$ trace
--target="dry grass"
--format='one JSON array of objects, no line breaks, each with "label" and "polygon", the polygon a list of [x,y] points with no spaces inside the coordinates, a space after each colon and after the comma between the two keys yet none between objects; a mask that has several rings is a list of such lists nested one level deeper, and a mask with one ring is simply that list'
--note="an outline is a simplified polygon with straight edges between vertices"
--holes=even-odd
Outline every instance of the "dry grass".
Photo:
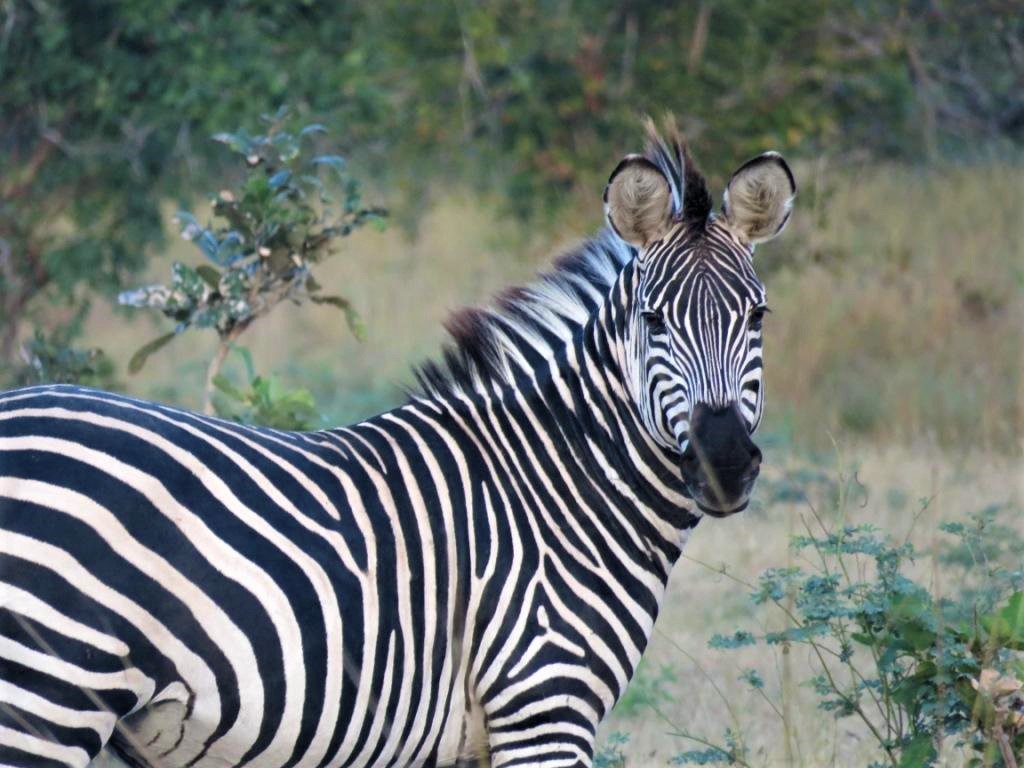
[{"label": "dry grass", "polygon": [[[790,415],[799,433],[824,435],[821,428],[903,440],[926,437],[945,444],[1018,449],[1024,418],[1022,366],[1024,359],[1024,219],[1019,204],[1024,197],[1024,173],[1020,168],[994,166],[983,169],[911,171],[893,167],[868,169],[858,174],[808,173],[812,181],[792,231],[780,245],[782,265],[766,278],[774,307],[766,354],[773,402]],[[767,269],[775,252],[763,254]]]},{"label": "dry grass", "polygon": [[[789,432],[799,443],[827,447],[829,433],[1019,452],[1024,416],[1024,216],[1020,215],[1024,178],[1022,168],[994,166],[986,168],[916,171],[891,166],[856,172],[807,167],[800,173],[803,189],[791,230],[756,255],[774,311],[766,323],[766,377],[769,401],[766,430]],[[360,345],[350,337],[339,313],[330,308],[285,308],[241,339],[254,350],[259,370],[279,373],[289,385],[310,387],[333,422],[353,420],[394,404],[401,384],[409,383],[411,365],[434,354],[444,336],[440,322],[454,307],[483,301],[502,286],[527,280],[557,252],[600,224],[597,195],[588,211],[568,216],[557,230],[569,239],[544,232],[526,237],[514,222],[502,221],[474,200],[449,196],[432,207],[411,239],[396,227],[386,233],[362,232],[346,242],[346,250],[317,275],[331,291],[351,296],[367,320],[369,339]],[[144,374],[127,381],[130,392],[198,406],[201,375],[214,341],[194,333],[192,340],[173,344],[153,360]],[[106,347],[124,367],[132,351],[159,331],[144,320],[126,321],[102,308],[90,321],[86,341]],[[152,261],[149,278],[166,280],[171,260],[199,261],[191,246],[180,241]]]}]

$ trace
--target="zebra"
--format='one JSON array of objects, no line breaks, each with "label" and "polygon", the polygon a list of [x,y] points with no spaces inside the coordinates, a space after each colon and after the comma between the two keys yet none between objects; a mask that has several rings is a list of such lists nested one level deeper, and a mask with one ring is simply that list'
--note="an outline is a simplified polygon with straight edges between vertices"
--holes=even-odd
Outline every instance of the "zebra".
[{"label": "zebra", "polygon": [[0,396],[0,765],[11,766],[87,765],[105,747],[133,766],[347,766],[489,764],[496,766],[589,766],[598,724],[622,694],[651,636],[671,569],[700,519],[735,514],[747,505],[762,457],[751,437],[763,414],[762,331],[766,294],[753,266],[754,246],[779,234],[789,218],[797,186],[783,157],[769,151],[740,166],[728,181],[719,212],[678,130],[649,125],[646,152],[626,156],[612,172],[604,196],[607,227],[524,288],[507,291],[489,308],[463,310],[447,323],[452,338],[441,360],[420,367],[417,386],[401,406],[352,426],[309,433],[254,428],[120,395],[65,384],[21,389]]}]

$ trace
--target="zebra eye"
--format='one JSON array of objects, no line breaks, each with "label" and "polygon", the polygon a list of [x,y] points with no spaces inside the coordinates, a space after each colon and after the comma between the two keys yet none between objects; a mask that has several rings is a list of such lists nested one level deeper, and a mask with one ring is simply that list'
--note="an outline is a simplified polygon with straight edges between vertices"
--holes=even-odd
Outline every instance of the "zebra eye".
[{"label": "zebra eye", "polygon": [[664,317],[660,312],[649,310],[641,313],[644,320],[649,329],[653,332],[661,332],[665,330],[665,321]]},{"label": "zebra eye", "polygon": [[752,309],[748,318],[748,327],[752,330],[761,330],[762,325],[765,314],[771,311],[767,306],[759,306]]}]

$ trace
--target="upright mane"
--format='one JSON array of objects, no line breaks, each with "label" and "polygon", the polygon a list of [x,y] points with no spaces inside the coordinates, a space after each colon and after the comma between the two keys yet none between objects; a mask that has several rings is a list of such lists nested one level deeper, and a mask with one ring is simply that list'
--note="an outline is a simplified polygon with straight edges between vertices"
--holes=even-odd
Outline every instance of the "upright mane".
[{"label": "upright mane", "polygon": [[[608,227],[558,259],[550,271],[541,273],[532,284],[503,290],[489,307],[467,308],[454,312],[444,325],[452,338],[439,361],[428,362],[415,371],[422,394],[435,396],[453,392],[488,392],[514,382],[516,377],[530,372],[567,344],[599,307],[624,266],[635,256],[635,251]],[[651,120],[646,120],[647,142],[645,157],[657,166],[668,180],[673,200],[673,214],[677,219],[695,223],[705,221],[712,208],[705,180],[691,160],[686,143],[670,118],[662,135]]]},{"label": "upright mane", "polygon": [[690,155],[688,145],[672,118],[667,117],[664,132],[659,132],[654,122],[649,117],[645,122],[647,137],[645,157],[659,168],[669,184],[672,200],[672,211],[675,218],[693,225],[703,225],[711,212],[712,200],[704,177]]},{"label": "upright mane", "polygon": [[607,228],[557,260],[550,271],[539,274],[535,281],[525,286],[508,288],[497,296],[492,306],[464,308],[453,313],[444,324],[453,341],[444,347],[441,360],[426,363],[416,370],[416,377],[425,395],[441,395],[452,392],[486,392],[514,382],[517,376],[527,373],[566,344],[597,310],[622,269],[635,255],[634,250]]}]

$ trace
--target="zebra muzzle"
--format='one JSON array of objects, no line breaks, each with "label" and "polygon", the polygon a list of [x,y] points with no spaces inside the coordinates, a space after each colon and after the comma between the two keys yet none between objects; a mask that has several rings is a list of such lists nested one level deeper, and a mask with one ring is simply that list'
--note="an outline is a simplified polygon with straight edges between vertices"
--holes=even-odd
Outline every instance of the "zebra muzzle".
[{"label": "zebra muzzle", "polygon": [[735,404],[721,408],[713,408],[704,404],[698,404],[691,410],[689,440],[681,459],[682,476],[687,488],[698,507],[704,512],[715,517],[724,517],[745,509],[759,472],[762,456],[761,452],[751,439],[746,424]]}]

